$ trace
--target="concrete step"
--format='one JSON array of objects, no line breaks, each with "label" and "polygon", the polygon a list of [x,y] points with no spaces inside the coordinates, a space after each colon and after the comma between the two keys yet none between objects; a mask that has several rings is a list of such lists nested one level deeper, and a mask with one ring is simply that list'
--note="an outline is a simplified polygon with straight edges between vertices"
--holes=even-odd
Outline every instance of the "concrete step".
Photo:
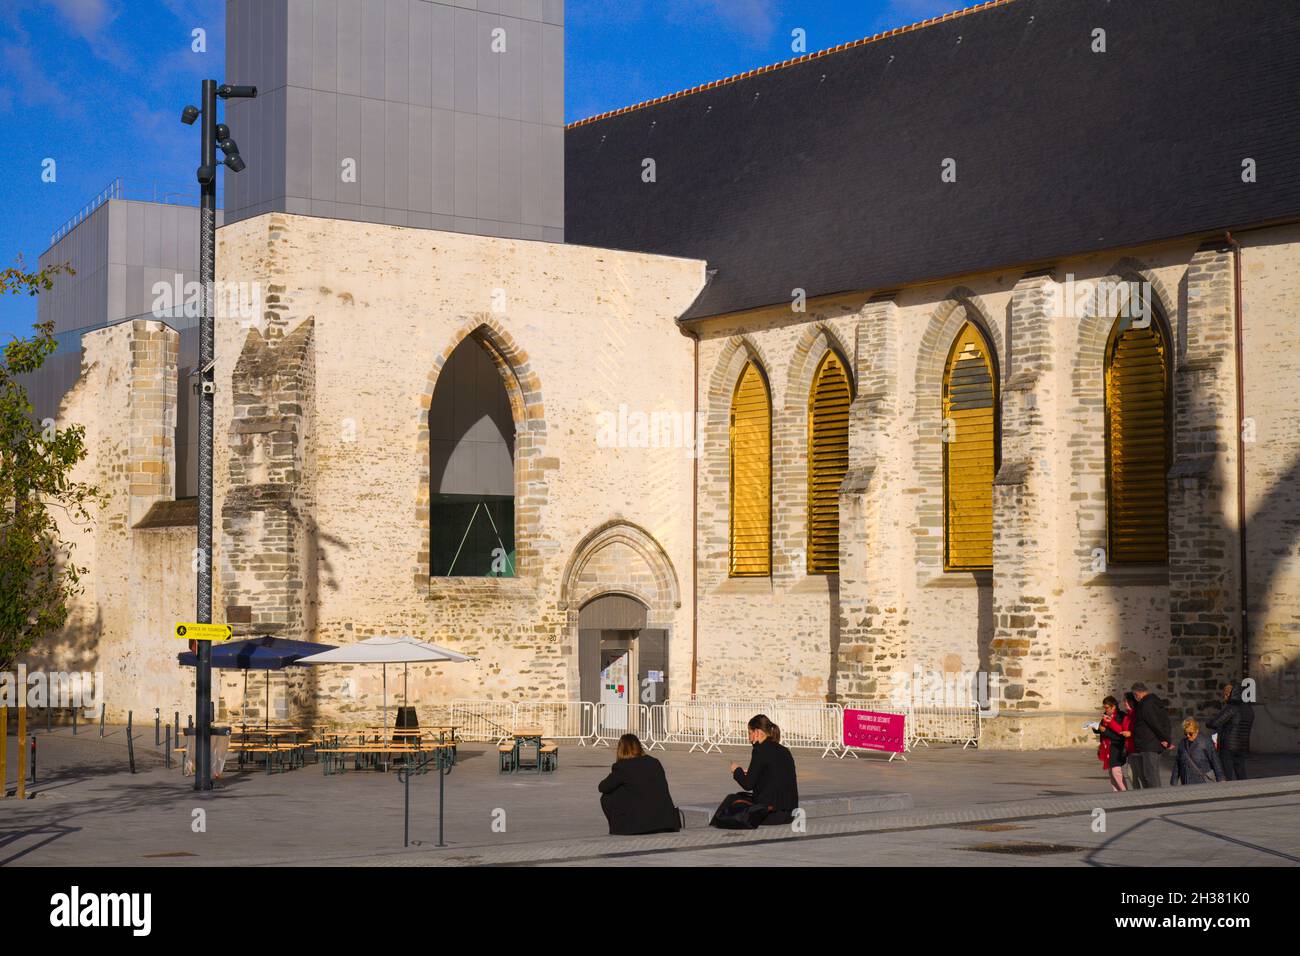
[{"label": "concrete step", "polygon": [[[908,810],[914,806],[911,794],[873,791],[863,791],[810,796],[801,800],[800,807],[808,819],[861,814]],[[679,807],[684,815],[687,829],[707,828],[717,806],[687,805]]]}]

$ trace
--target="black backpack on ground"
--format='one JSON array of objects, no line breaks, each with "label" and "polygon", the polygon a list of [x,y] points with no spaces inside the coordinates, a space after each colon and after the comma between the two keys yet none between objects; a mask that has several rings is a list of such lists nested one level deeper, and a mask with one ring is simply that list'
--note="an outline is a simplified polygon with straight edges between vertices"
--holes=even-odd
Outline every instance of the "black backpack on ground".
[{"label": "black backpack on ground", "polygon": [[724,829],[756,829],[761,825],[771,811],[772,807],[757,805],[753,802],[753,794],[742,792],[727,796],[718,807],[710,823],[712,827]]}]

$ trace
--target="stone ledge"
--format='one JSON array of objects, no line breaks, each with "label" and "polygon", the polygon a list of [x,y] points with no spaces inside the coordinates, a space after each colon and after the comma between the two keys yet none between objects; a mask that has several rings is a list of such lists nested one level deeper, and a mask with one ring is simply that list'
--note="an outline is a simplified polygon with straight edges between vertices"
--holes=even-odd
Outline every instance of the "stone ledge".
[{"label": "stone ledge", "polygon": [[[809,797],[801,800],[800,807],[809,819],[872,813],[909,810],[913,808],[913,799],[909,793],[874,792],[850,792]],[[690,805],[678,807],[685,819],[687,829],[707,828],[717,807],[712,806]]]},{"label": "stone ledge", "polygon": [[166,500],[155,501],[143,517],[133,525],[133,530],[144,530],[177,527],[196,527],[198,518],[198,498],[187,498],[170,502]]}]

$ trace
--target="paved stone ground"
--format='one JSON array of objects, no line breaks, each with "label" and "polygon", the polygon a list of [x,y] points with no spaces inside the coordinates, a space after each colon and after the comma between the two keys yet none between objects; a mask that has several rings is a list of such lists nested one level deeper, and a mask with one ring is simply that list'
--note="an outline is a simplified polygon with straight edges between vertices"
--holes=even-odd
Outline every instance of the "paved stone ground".
[{"label": "paved stone ground", "polygon": [[[1293,865],[1300,860],[1300,779],[1279,779],[1300,772],[1300,755],[1257,756],[1251,767],[1255,782],[1112,796],[1090,749],[1001,754],[948,747],[923,748],[908,761],[818,759],[816,753],[796,752],[803,796],[851,791],[908,792],[914,797],[914,811],[809,820],[802,836],[779,827],[742,834],[703,831],[628,840],[607,837],[594,786],[613,760],[610,750],[564,745],[556,775],[498,775],[494,752],[481,745],[464,745],[461,762],[447,779],[447,849],[435,849],[437,776],[416,777],[412,783],[412,836],[420,845],[402,849],[402,788],[394,775],[354,773],[326,778],[315,765],[286,774],[230,773],[212,794],[197,795],[177,770],[164,770],[149,725],[136,739],[138,774],[125,774],[125,729],[112,727],[103,741],[93,726],[74,738],[67,729],[38,730],[38,780],[33,801],[0,803],[0,865],[243,865],[370,864],[679,865],[688,864],[967,865],[1156,864]],[[733,788],[727,764],[747,755],[739,749],[709,756],[680,750],[661,753],[678,804],[714,803]],[[1076,848],[1034,856],[962,849],[977,844],[1017,844],[1026,842]],[[1109,809],[1107,833],[1092,833],[1090,812],[1095,805]],[[207,832],[192,832],[193,810],[205,810]],[[10,737],[10,792],[14,780],[15,740]],[[967,829],[992,822],[996,830]],[[492,829],[503,818],[505,833]]]}]

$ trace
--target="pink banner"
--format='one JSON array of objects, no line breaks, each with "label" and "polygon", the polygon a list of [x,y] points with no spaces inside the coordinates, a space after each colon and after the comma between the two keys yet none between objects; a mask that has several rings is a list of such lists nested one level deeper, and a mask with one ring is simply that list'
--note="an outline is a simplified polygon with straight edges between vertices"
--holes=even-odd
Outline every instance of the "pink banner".
[{"label": "pink banner", "polygon": [[844,711],[843,738],[845,747],[896,753],[903,753],[905,749],[904,715],[847,709]]}]

